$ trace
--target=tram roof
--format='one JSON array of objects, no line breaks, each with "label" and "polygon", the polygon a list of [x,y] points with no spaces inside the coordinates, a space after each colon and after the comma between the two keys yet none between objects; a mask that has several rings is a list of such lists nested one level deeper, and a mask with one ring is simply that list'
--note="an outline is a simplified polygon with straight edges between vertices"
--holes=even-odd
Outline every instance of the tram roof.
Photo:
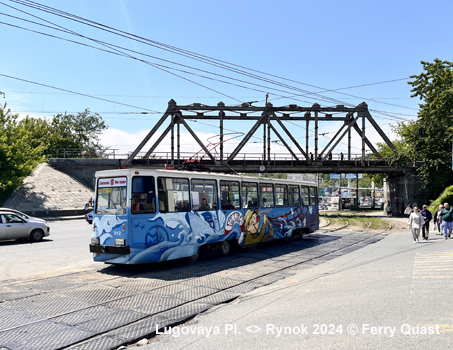
[{"label": "tram roof", "polygon": [[169,176],[167,177],[183,177],[203,179],[213,179],[211,178],[230,180],[245,180],[243,181],[251,180],[259,182],[284,183],[316,185],[316,182],[311,181],[293,180],[269,178],[254,176],[250,176],[239,174],[238,175],[218,173],[208,172],[197,172],[181,170],[154,169],[144,168],[128,168],[126,169],[117,169],[97,171],[95,174],[96,178],[101,177],[108,177],[142,175]]}]

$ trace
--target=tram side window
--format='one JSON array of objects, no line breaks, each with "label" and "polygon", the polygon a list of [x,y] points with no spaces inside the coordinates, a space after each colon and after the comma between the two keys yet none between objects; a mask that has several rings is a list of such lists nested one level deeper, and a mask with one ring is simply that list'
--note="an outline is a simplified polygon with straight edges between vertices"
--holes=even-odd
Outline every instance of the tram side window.
[{"label": "tram side window", "polygon": [[257,183],[247,182],[242,182],[242,207],[245,208],[250,209],[254,209],[258,207],[258,187]]},{"label": "tram side window", "polygon": [[159,177],[157,181],[158,183],[158,188],[159,212],[185,212],[190,211],[189,198],[189,179],[173,178]]},{"label": "tram side window", "polygon": [[275,187],[275,192],[276,206],[279,207],[284,207],[288,206],[287,191],[287,185],[280,184],[276,184]]},{"label": "tram side window", "polygon": [[313,205],[317,205],[317,198],[318,200],[317,192],[317,188],[315,187],[310,187],[310,204]]},{"label": "tram side window", "polygon": [[301,186],[302,204],[302,205],[306,206],[310,205],[309,191],[309,187],[307,186]]},{"label": "tram side window", "polygon": [[132,213],[156,213],[155,194],[155,184],[154,177],[150,176],[134,176],[132,183],[132,200],[131,209]]},{"label": "tram side window", "polygon": [[241,209],[240,192],[240,186],[238,181],[228,181],[220,180],[220,184],[221,206],[222,210]]},{"label": "tram side window", "polygon": [[264,183],[260,184],[260,198],[261,202],[259,207],[264,208],[274,207],[274,189],[273,184],[262,184]]},{"label": "tram side window", "polygon": [[200,210],[198,211],[218,210],[218,194],[216,180],[198,179],[192,179],[191,184],[192,206],[195,211]]},{"label": "tram side window", "polygon": [[292,206],[299,206],[301,202],[300,199],[299,186],[295,185],[290,185],[288,186],[289,194],[289,205]]}]

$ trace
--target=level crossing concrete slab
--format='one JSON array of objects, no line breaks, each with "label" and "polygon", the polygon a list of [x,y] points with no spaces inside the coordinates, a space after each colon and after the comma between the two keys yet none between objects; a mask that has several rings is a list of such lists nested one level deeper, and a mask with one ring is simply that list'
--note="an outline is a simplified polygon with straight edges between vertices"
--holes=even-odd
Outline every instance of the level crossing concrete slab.
[{"label": "level crossing concrete slab", "polygon": [[388,235],[380,241],[310,268],[297,271],[292,275],[267,286],[259,288],[241,296],[235,303],[231,303],[177,326],[173,333],[168,327],[160,330],[160,334],[150,340],[151,344],[141,348],[190,349],[234,348],[263,349],[288,348],[295,349],[449,349],[453,338],[453,305],[451,298],[453,275],[453,240],[446,240],[441,236],[431,235],[431,240],[413,244],[411,233],[407,231]]},{"label": "level crossing concrete slab", "polygon": [[10,322],[0,322],[0,347],[7,349],[49,349],[69,347],[75,349],[114,348],[126,343],[131,343],[145,336],[152,336],[156,330],[156,325],[171,325],[188,319],[219,304],[228,302],[259,287],[270,285],[302,270],[307,272],[311,268],[361,247],[367,242],[383,239],[383,234],[369,233],[339,232],[329,235],[320,231],[301,240],[286,244],[279,243],[258,247],[225,257],[213,256],[194,264],[175,262],[130,268],[109,266],[97,269],[26,281],[9,281],[0,286],[0,313]]}]

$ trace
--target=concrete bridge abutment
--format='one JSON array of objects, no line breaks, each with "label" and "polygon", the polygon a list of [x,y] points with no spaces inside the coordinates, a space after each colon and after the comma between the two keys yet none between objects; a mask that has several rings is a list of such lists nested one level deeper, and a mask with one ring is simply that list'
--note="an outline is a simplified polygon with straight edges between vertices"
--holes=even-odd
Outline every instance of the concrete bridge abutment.
[{"label": "concrete bridge abutment", "polygon": [[389,202],[394,216],[403,216],[404,211],[408,204],[415,205],[420,207],[424,204],[428,205],[429,195],[428,190],[422,188],[422,182],[419,176],[414,173],[406,173],[402,174],[389,175],[384,181],[384,209]]},{"label": "concrete bridge abutment", "polygon": [[119,159],[74,159],[54,158],[48,160],[49,165],[58,170],[81,181],[86,186],[94,190],[95,186],[95,178],[94,176],[96,171],[105,170],[118,169],[121,165]]}]

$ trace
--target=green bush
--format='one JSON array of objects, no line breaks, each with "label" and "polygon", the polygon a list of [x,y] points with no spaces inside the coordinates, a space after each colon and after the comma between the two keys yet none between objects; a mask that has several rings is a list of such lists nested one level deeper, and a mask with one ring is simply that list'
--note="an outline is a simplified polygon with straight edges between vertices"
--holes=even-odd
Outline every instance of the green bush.
[{"label": "green bush", "polygon": [[449,203],[451,207],[453,204],[453,185],[446,188],[445,189],[438,198],[431,203],[428,209],[434,214],[437,211],[440,204]]}]

